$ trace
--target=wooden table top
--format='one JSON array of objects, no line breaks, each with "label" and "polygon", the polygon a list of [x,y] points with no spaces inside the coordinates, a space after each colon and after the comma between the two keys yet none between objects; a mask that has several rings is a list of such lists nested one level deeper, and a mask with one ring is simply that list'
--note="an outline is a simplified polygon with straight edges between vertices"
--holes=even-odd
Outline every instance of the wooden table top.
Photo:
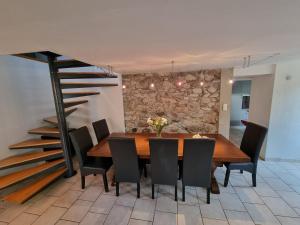
[{"label": "wooden table top", "polygon": [[[219,134],[206,134],[204,135],[210,138],[214,138],[216,141],[213,158],[214,161],[219,163],[230,162],[249,162],[250,158],[236,146],[223,136]],[[149,159],[150,157],[149,143],[148,141],[149,137],[155,137],[155,134],[141,133],[113,133],[109,136],[128,137],[135,137],[137,152],[138,156],[142,158]],[[102,157],[111,157],[111,155],[108,143],[106,139],[105,139],[93,147],[88,153],[89,156]],[[179,142],[178,147],[178,155],[179,159],[182,159],[183,151],[183,138],[190,138],[194,135],[192,134],[165,133],[161,137],[170,138],[178,138]]]}]

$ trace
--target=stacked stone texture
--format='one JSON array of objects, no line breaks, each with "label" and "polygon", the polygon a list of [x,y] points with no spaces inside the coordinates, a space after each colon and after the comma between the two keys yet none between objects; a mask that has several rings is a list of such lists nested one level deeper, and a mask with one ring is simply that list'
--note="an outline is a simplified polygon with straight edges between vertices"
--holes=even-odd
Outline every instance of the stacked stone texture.
[{"label": "stacked stone texture", "polygon": [[[218,123],[219,113],[221,70],[200,70],[202,71],[171,73],[154,73],[128,74],[122,75],[123,83],[126,87],[123,91],[123,95],[126,131],[130,132],[134,131],[139,132],[154,132],[146,123],[148,117],[162,116],[168,119],[169,125],[164,128],[163,132],[189,133],[218,133]],[[155,87],[150,87],[152,82]],[[203,86],[200,85],[203,81]]]}]

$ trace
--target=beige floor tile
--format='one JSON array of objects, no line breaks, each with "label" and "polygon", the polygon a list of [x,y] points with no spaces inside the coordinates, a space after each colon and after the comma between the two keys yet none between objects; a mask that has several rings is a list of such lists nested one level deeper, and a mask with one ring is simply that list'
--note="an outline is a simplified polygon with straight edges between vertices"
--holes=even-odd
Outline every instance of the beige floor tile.
[{"label": "beige floor tile", "polygon": [[221,193],[219,197],[220,202],[223,209],[239,211],[246,211],[245,207],[244,206],[237,195],[238,194],[225,193]]},{"label": "beige floor tile", "polygon": [[281,224],[284,225],[299,225],[300,223],[300,218],[295,218],[285,217],[281,217],[279,216],[277,217]]},{"label": "beige floor tile", "polygon": [[136,194],[134,193],[127,193],[123,194],[119,196],[118,197],[115,203],[116,205],[120,205],[130,207],[134,207],[135,202],[137,198],[136,199]]},{"label": "beige floor tile", "polygon": [[250,204],[246,203],[244,204],[255,224],[267,225],[271,225],[280,224],[276,218],[272,213],[265,205],[257,204]]},{"label": "beige floor tile", "polygon": [[[185,201],[183,203],[182,198],[182,193],[180,190],[178,193],[178,201],[179,199],[178,203],[181,204],[195,205],[199,204],[198,195],[199,189],[197,193],[197,189],[195,188],[186,187],[185,197]],[[205,192],[206,194],[206,191],[207,190],[203,189]],[[204,198],[206,198],[205,196]],[[200,197],[201,199],[201,196]],[[213,196],[212,197],[213,199]],[[174,197],[173,198],[174,200]]]},{"label": "beige floor tile", "polygon": [[128,225],[152,225],[152,222],[148,221],[138,220],[134,219],[130,219]]},{"label": "beige floor tile", "polygon": [[278,193],[284,201],[285,200],[289,205],[289,206],[297,208],[300,208],[300,195],[295,192],[279,191],[277,191]]},{"label": "beige floor tile", "polygon": [[253,188],[259,196],[272,197],[279,197],[279,195],[266,183],[261,183],[257,184],[257,187],[253,187]]},{"label": "beige floor tile", "polygon": [[153,225],[176,225],[177,221],[177,217],[176,214],[170,213],[160,212],[156,211],[154,217]]},{"label": "beige floor tile", "polygon": [[299,186],[293,185],[290,186],[290,187],[299,194],[300,194],[300,184]]},{"label": "beige floor tile", "polygon": [[185,205],[180,205],[179,203],[178,208],[178,216],[177,214],[178,225],[202,225],[202,219],[199,206]]},{"label": "beige floor tile", "polygon": [[92,204],[93,203],[89,201],[77,200],[68,210],[64,215],[62,218],[62,219],[71,221],[79,223],[84,217],[87,213]]},{"label": "beige floor tile", "polygon": [[262,198],[266,205],[267,205],[274,215],[283,216],[293,217],[297,217],[297,213],[284,201],[280,198],[264,197],[262,197]]},{"label": "beige floor tile", "polygon": [[300,216],[300,208],[293,208],[295,212],[296,211],[299,216]]},{"label": "beige floor tile", "polygon": [[40,215],[51,206],[54,202],[58,200],[58,197],[46,196],[44,196],[38,200],[27,209],[24,211],[33,214]]},{"label": "beige floor tile", "polygon": [[57,225],[78,225],[78,223],[70,221],[63,220],[59,220],[56,224]]},{"label": "beige floor tile", "polygon": [[54,186],[50,189],[48,190],[47,195],[52,196],[60,197],[61,196],[67,192],[71,187],[73,185],[70,183],[64,181],[66,180],[62,180],[62,181],[58,183],[58,184]]},{"label": "beige floor tile", "polygon": [[200,208],[202,216],[202,217],[209,218],[213,219],[226,220],[226,218],[220,203],[219,200],[211,200],[210,204],[200,204]]},{"label": "beige floor tile", "polygon": [[12,204],[10,205],[1,212],[0,217],[0,221],[9,223],[10,222],[15,219],[15,218],[26,210],[30,205],[25,203],[25,204],[20,205],[16,205]]},{"label": "beige floor tile", "polygon": [[263,204],[263,201],[261,199],[253,189],[249,187],[248,188],[244,188],[236,187],[235,189],[242,202],[253,203],[259,204]]},{"label": "beige floor tile", "polygon": [[132,208],[130,207],[121,206],[115,205],[111,210],[109,214],[106,219],[104,224],[107,225],[127,225],[129,221],[132,210]]},{"label": "beige floor tile", "polygon": [[109,214],[109,213],[115,202],[117,198],[116,196],[110,195],[106,195],[102,194],[94,203],[90,209],[90,212],[98,213]]},{"label": "beige floor tile", "polygon": [[273,190],[280,191],[292,191],[292,189],[280,179],[278,178],[265,178],[266,182],[271,186]]},{"label": "beige floor tile", "polygon": [[35,225],[54,225],[62,216],[67,210],[68,209],[57,207],[50,207],[32,224]]},{"label": "beige floor tile", "polygon": [[228,225],[228,222],[226,221],[214,219],[203,218],[203,221],[204,225]]},{"label": "beige floor tile", "polygon": [[90,186],[87,188],[85,190],[79,198],[79,199],[89,201],[94,201],[92,202],[96,201],[99,196],[103,191],[103,188],[100,186],[92,185],[94,186]]},{"label": "beige floor tile", "polygon": [[77,200],[82,193],[83,192],[77,191],[67,191],[64,195],[59,198],[53,205],[55,206],[69,208],[71,207],[73,203]]},{"label": "beige floor tile", "polygon": [[170,198],[165,196],[162,196],[157,198],[156,209],[158,211],[174,213],[177,213],[177,202]]},{"label": "beige floor tile", "polygon": [[21,214],[14,219],[10,224],[11,225],[30,225],[40,216],[36,215],[35,215],[27,213],[23,213]]},{"label": "beige floor tile", "polygon": [[250,216],[247,212],[243,212],[231,211],[225,210],[225,213],[227,217],[228,221],[230,225],[254,225],[254,223]]},{"label": "beige floor tile", "polygon": [[242,174],[233,174],[231,175],[230,176],[229,181],[232,186],[235,187],[249,187],[250,184],[247,181]]},{"label": "beige floor tile", "polygon": [[153,221],[154,214],[156,202],[156,200],[148,199],[137,199],[132,213],[131,218],[136,219],[151,221]]},{"label": "beige floor tile", "polygon": [[106,220],[107,215],[103,214],[100,214],[88,212],[81,222],[80,225],[100,225],[104,224],[105,218]]}]

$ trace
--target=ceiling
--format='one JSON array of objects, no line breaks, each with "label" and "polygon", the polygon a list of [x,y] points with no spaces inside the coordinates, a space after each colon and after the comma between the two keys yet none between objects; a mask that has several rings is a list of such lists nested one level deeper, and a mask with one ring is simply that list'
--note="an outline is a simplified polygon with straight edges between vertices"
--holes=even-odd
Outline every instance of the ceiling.
[{"label": "ceiling", "polygon": [[179,71],[209,68],[237,67],[243,65],[243,57],[251,56],[250,65],[254,64],[273,63],[284,60],[288,60],[300,56],[300,29],[299,25],[300,17],[300,0],[294,0],[183,0],[111,0],[107,1],[95,0],[50,0],[28,0],[24,1],[10,0],[0,0],[0,54],[7,54],[49,50],[100,66],[111,65],[117,72],[142,72],[171,70],[171,61],[174,60],[174,70]]}]

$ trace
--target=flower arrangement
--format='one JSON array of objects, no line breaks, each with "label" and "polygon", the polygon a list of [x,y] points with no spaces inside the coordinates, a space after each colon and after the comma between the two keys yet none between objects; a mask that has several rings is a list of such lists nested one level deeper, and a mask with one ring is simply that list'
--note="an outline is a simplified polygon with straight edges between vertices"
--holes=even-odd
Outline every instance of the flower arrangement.
[{"label": "flower arrangement", "polygon": [[153,128],[156,132],[157,136],[160,137],[161,135],[161,133],[164,127],[168,125],[168,120],[165,118],[161,117],[157,117],[155,118],[148,118],[147,120],[147,124]]}]

